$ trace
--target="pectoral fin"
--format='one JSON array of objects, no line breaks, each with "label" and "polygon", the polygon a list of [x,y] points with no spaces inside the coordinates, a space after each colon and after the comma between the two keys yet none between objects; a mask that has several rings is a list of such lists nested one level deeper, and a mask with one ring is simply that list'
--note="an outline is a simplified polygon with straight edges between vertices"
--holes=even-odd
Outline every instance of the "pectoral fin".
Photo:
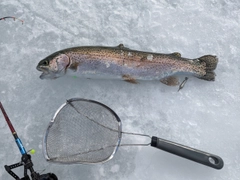
[{"label": "pectoral fin", "polygon": [[121,77],[125,80],[124,81],[135,84],[139,84],[138,83],[135,78],[134,78],[129,75],[124,75]]},{"label": "pectoral fin", "polygon": [[177,77],[173,76],[170,76],[160,79],[160,83],[161,82],[166,85],[170,86],[174,86],[179,85],[179,81]]},{"label": "pectoral fin", "polygon": [[71,66],[70,64],[68,68],[74,71],[77,71],[78,67],[80,63],[78,62],[74,62],[76,63],[72,63]]}]

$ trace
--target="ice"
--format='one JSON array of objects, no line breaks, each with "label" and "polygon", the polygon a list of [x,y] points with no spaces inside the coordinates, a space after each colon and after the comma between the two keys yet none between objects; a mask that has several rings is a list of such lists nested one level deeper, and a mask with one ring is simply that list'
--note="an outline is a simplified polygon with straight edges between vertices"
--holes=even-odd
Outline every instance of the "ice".
[{"label": "ice", "polygon": [[[111,0],[88,1],[76,0],[28,1],[1,0],[0,5],[0,17],[9,16],[14,16],[25,21],[22,26],[21,21],[9,19],[0,22],[0,58],[0,99],[26,149],[36,148],[36,154],[32,155],[35,170],[42,173],[53,172],[61,179],[86,180],[110,179],[129,180],[167,179],[172,180],[213,180],[240,179],[240,120],[240,77],[240,51],[240,2],[236,0],[195,0],[191,1],[175,0],[123,1]],[[167,153],[151,147],[120,147],[114,158],[105,164],[91,165],[61,165],[47,163],[42,155],[42,138],[49,122],[58,108],[65,100],[74,97],[86,98],[99,101],[109,106],[118,114],[122,121],[124,131],[143,133],[156,136],[212,153],[221,156],[225,163],[223,170],[216,170]],[[215,82],[209,82],[190,77],[183,89],[179,93],[177,87],[168,87],[158,82],[142,82],[137,85],[120,81],[108,80],[84,80],[76,78],[68,77],[48,81],[39,79],[40,73],[36,70],[36,66],[39,61],[55,51],[74,46],[93,45],[116,46],[121,43],[132,49],[154,52],[168,53],[179,52],[183,57],[194,58],[207,54],[217,55],[219,59]],[[20,161],[21,156],[10,132],[2,115],[0,115],[1,144],[0,149],[0,179],[9,180],[13,178],[3,169],[5,164],[9,165]],[[16,171],[21,177],[22,169]]]}]

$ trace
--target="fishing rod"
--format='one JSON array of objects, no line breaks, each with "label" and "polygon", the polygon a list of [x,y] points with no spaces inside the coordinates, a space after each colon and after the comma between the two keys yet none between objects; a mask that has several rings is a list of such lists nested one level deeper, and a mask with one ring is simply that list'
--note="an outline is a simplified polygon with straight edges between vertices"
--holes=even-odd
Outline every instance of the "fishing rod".
[{"label": "fishing rod", "polygon": [[[33,167],[33,163],[31,159],[31,155],[27,153],[27,152],[24,147],[13,126],[0,100],[0,108],[3,114],[11,132],[19,149],[22,156],[20,162],[10,165],[4,165],[5,169],[14,179],[19,180],[58,180],[57,176],[56,175],[52,173],[40,174],[35,171]],[[24,176],[23,178],[19,178],[12,170],[13,169],[20,167],[20,166],[24,166]],[[30,178],[28,174],[28,171],[30,171],[30,173],[31,179]]]}]

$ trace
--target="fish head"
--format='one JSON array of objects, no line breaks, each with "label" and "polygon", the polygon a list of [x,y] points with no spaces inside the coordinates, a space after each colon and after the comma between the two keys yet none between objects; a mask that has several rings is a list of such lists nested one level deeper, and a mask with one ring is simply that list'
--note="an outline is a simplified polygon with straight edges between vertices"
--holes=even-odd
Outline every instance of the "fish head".
[{"label": "fish head", "polygon": [[55,79],[62,76],[66,74],[67,68],[69,67],[70,63],[70,58],[65,54],[57,53],[56,55],[55,53],[51,55],[40,61],[37,66],[36,69],[42,72],[41,76],[40,74],[40,79]]}]

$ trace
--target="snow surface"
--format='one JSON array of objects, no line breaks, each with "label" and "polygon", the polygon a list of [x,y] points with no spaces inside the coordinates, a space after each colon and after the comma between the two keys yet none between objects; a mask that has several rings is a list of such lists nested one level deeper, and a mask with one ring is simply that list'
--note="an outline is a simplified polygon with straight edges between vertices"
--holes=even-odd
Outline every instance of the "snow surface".
[{"label": "snow surface", "polygon": [[[23,0],[19,1],[3,0],[0,3],[0,17],[9,16],[14,16],[24,20],[24,25],[20,22],[9,19],[0,22],[0,98],[18,134],[27,150],[35,148],[37,152],[32,157],[36,171],[45,173],[54,172],[60,179],[77,180],[102,180],[153,180],[157,179],[180,180],[233,180],[240,179],[240,120],[240,77],[240,50],[240,0],[194,0],[190,1],[178,0],[140,0],[136,1],[122,0],[87,0],[57,0],[35,1]],[[121,147],[112,160],[104,164],[92,165],[61,165],[47,163],[42,155],[42,140],[46,127],[57,109],[66,99],[74,97],[88,98],[99,101],[111,107],[121,118],[124,131],[137,132],[156,136],[206,151],[221,156],[225,163],[223,170],[216,170],[176,156],[151,147]],[[216,72],[217,76],[215,82],[208,82],[194,78],[190,78],[182,91],[177,92],[177,87],[168,87],[158,82],[145,82],[135,85],[120,81],[85,80],[69,77],[65,77],[55,80],[39,80],[40,73],[36,69],[37,63],[46,56],[58,50],[74,46],[93,45],[115,46],[121,43],[132,49],[165,53],[180,52],[183,57],[194,58],[207,54],[213,54],[218,56],[219,62]],[[20,161],[20,153],[2,115],[0,115],[0,132],[1,136],[0,157],[0,180],[12,179],[3,168],[5,164],[10,164]],[[21,169],[16,173],[24,173]]]}]

